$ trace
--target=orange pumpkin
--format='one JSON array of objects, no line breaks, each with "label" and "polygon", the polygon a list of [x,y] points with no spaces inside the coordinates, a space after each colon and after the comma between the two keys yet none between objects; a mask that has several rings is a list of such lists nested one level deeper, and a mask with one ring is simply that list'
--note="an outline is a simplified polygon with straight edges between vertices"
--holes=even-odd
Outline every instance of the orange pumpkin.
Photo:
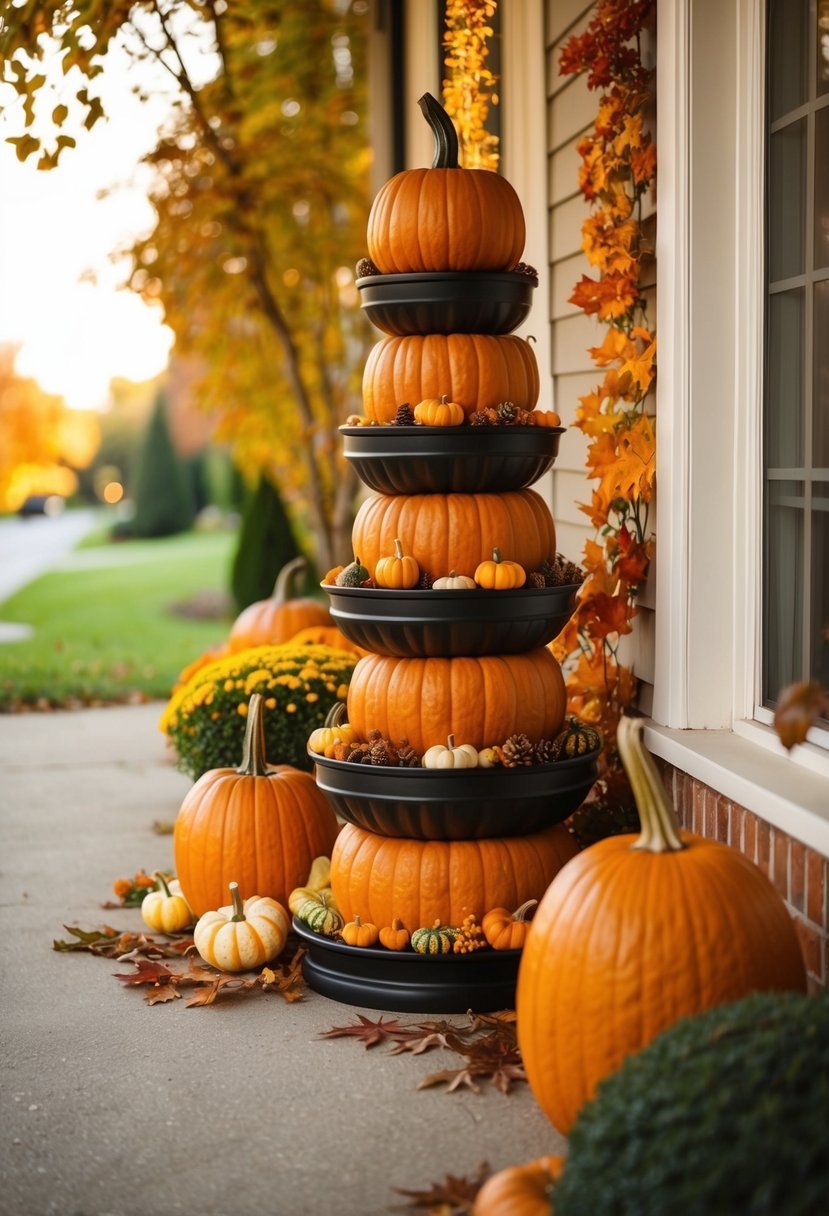
[{"label": "orange pumpkin", "polygon": [[355,645],[334,625],[319,625],[303,628],[289,640],[298,645],[325,645],[363,655],[369,652]]},{"label": "orange pumpkin", "polygon": [[454,841],[426,841],[384,837],[347,823],[339,834],[331,857],[331,885],[338,907],[348,920],[359,914],[377,924],[390,925],[395,915],[408,925],[460,925],[468,914],[480,915],[482,907],[515,906],[528,899],[540,897],[562,866],[578,852],[571,834],[560,824],[527,836]]},{"label": "orange pumpkin", "polygon": [[463,424],[465,420],[465,414],[462,406],[455,402],[449,401],[445,394],[438,399],[429,399],[419,402],[414,409],[415,420],[422,425],[429,426],[458,426]]},{"label": "orange pumpkin", "polygon": [[374,576],[378,587],[388,589],[410,589],[416,586],[419,580],[420,572],[417,562],[409,555],[405,554],[400,539],[395,537],[394,546],[394,554],[380,558],[376,565]]},{"label": "orange pumpkin", "polygon": [[506,400],[527,411],[533,410],[540,391],[538,365],[530,342],[513,335],[500,336],[456,333],[386,337],[372,347],[365,365],[362,386],[364,411],[368,417],[382,423],[393,421],[400,402],[439,399],[442,395],[461,406],[465,415]]},{"label": "orange pumpkin", "polygon": [[406,949],[410,942],[410,934],[399,918],[395,917],[390,926],[385,926],[379,930],[379,942],[386,948],[393,951],[401,951]]},{"label": "orange pumpkin", "polygon": [[[265,600],[254,602],[242,611],[231,628],[228,643],[230,653],[257,646],[282,643],[292,638],[305,627],[334,624],[323,602],[308,598],[292,598],[291,594],[297,580],[304,572],[307,566],[306,558],[300,556],[285,565],[279,573],[272,596]],[[259,889],[247,887],[242,883],[245,889]]]},{"label": "orange pumpkin", "polygon": [[[375,727],[386,738],[408,737],[412,747],[421,755],[436,744],[444,744],[450,733],[479,750],[496,739],[502,740],[519,731],[534,741],[555,736],[563,721],[565,709],[565,688],[560,666],[547,649],[542,648],[516,655],[445,658],[397,658],[371,654],[357,661],[348,690],[348,722],[362,739]],[[412,922],[403,917],[405,923],[428,924],[431,918]]]},{"label": "orange pumpkin", "polygon": [[557,1129],[566,1135],[583,1104],[592,1098],[600,1081],[680,1018],[757,991],[806,990],[806,975],[796,932],[786,906],[766,876],[742,854],[722,844],[680,830],[656,768],[641,740],[643,719],[622,718],[616,742],[636,798],[643,832],[606,838],[577,856],[550,886],[534,918],[522,957],[517,988],[517,1028],[528,1079],[537,1101]]},{"label": "orange pumpkin", "polygon": [[499,548],[495,547],[492,552],[492,556],[479,564],[474,573],[475,582],[481,587],[487,589],[505,590],[521,588],[525,583],[527,575],[523,567],[514,561],[503,559]]},{"label": "orange pumpkin", "polygon": [[427,93],[418,102],[435,138],[435,155],[432,168],[403,170],[383,185],[376,196],[368,220],[367,241],[370,258],[383,273],[434,271],[489,271],[511,270],[520,258],[525,243],[525,224],[521,204],[513,187],[499,174],[483,169],[461,169],[458,162],[458,140],[452,121],[434,97]]},{"label": "orange pumpkin", "polygon": [[399,539],[405,552],[413,557],[421,569],[438,575],[450,570],[471,577],[480,563],[491,558],[493,549],[498,546],[526,570],[536,570],[556,553],[556,529],[550,510],[545,501],[533,489],[497,494],[468,494],[374,495],[364,500],[357,513],[352,534],[354,547],[373,576],[379,559],[392,551],[395,539]]},{"label": "orange pumpkin", "polygon": [[550,428],[557,428],[561,427],[561,419],[559,414],[551,410],[542,410],[536,409],[530,412],[530,424],[536,426]]},{"label": "orange pumpkin", "polygon": [[486,1181],[476,1196],[471,1216],[552,1216],[553,1210],[552,1197],[554,1187],[564,1170],[566,1159],[560,1156],[543,1156],[526,1164],[508,1167],[495,1174]]},{"label": "orange pumpkin", "polygon": [[496,908],[485,914],[481,923],[481,929],[489,945],[495,950],[518,949],[524,946],[530,926],[525,915],[537,905],[537,900],[528,900],[512,913],[506,908]]},{"label": "orange pumpkin", "polygon": [[242,761],[238,769],[225,768],[206,771],[187,793],[177,816],[174,832],[175,868],[185,897],[197,916],[220,906],[231,881],[287,906],[291,890],[303,884],[316,857],[330,854],[337,832],[337,822],[331,808],[310,774],[286,765],[268,767],[265,754],[261,695],[253,694],[249,704]]}]

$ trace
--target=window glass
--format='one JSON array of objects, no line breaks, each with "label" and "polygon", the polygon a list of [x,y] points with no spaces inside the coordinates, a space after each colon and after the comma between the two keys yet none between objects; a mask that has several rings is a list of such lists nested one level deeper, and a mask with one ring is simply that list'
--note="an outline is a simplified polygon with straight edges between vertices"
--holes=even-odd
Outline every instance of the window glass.
[{"label": "window glass", "polygon": [[829,480],[815,487],[814,510],[812,523],[811,648],[811,678],[820,682],[823,688],[829,688]]},{"label": "window glass", "polygon": [[806,179],[806,118],[782,128],[770,137],[768,195],[769,217],[768,252],[769,262],[769,280],[774,282],[801,274],[804,270]]},{"label": "window glass", "polygon": [[802,678],[802,623],[803,551],[803,484],[798,482],[770,481],[768,488],[764,658],[766,698],[773,701],[784,685]]},{"label": "window glass", "polygon": [[768,367],[765,422],[766,464],[770,468],[799,467],[803,459],[803,419],[804,315],[805,293],[803,287],[792,290],[771,294],[768,305]]},{"label": "window glass", "polygon": [[816,94],[821,96],[829,92],[829,0],[817,0],[816,61]]},{"label": "window glass", "polygon": [[829,469],[829,278],[814,284],[814,340],[813,421],[813,466],[817,469]]},{"label": "window glass", "polygon": [[769,41],[769,95],[770,117],[772,122],[803,103],[806,99],[806,68],[808,48],[808,32],[809,0],[771,0],[769,7],[768,37]]}]

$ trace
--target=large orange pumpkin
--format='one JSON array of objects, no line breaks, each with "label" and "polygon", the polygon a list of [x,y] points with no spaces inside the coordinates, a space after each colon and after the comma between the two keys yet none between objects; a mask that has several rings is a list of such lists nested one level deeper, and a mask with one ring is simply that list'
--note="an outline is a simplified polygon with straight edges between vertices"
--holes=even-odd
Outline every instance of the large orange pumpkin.
[{"label": "large orange pumpkin", "polygon": [[552,1216],[553,1211],[552,1198],[554,1186],[564,1170],[565,1158],[558,1156],[544,1156],[525,1164],[508,1167],[491,1176],[477,1194],[472,1211],[472,1216]]},{"label": "large orange pumpkin", "polygon": [[533,410],[539,395],[539,376],[536,358],[530,342],[513,335],[500,336],[456,333],[386,337],[372,347],[365,365],[362,386],[363,410],[367,417],[382,423],[391,422],[402,402],[413,404],[444,395],[463,408],[465,415],[506,400],[525,410]]},{"label": "large orange pumpkin", "polygon": [[[227,646],[232,654],[251,647],[285,642],[293,638],[300,630],[311,626],[334,625],[329,613],[323,602],[308,597],[295,599],[292,594],[297,581],[307,567],[306,559],[299,555],[280,570],[272,596],[267,599],[254,602],[242,611],[231,628]],[[242,884],[243,889],[251,889]]]},{"label": "large orange pumpkin", "polygon": [[338,908],[347,921],[357,915],[376,924],[391,924],[395,916],[407,927],[431,926],[436,921],[458,927],[468,914],[481,918],[485,910],[498,905],[513,906],[532,898],[539,898],[559,870],[578,851],[573,838],[561,824],[531,835],[466,841],[425,841],[384,837],[347,823],[339,834],[331,858],[331,886]]},{"label": "large orange pumpkin", "polygon": [[361,655],[369,653],[353,643],[334,625],[320,625],[303,628],[289,640],[298,645],[326,645],[337,649],[355,652]]},{"label": "large orange pumpkin", "polygon": [[806,990],[806,975],[797,936],[785,904],[765,875],[742,854],[722,844],[680,830],[653,761],[642,744],[642,719],[622,718],[616,742],[633,789],[642,825],[641,836],[624,835],[604,839],[575,858],[551,885],[535,915],[522,956],[517,991],[518,1034],[528,1078],[537,1101],[559,1131],[568,1133],[582,1105],[592,1097],[600,1081],[680,1018],[758,991]]},{"label": "large orange pumpkin", "polygon": [[556,553],[556,531],[550,509],[538,493],[531,489],[497,494],[466,494],[374,495],[366,499],[359,508],[352,532],[353,549],[373,575],[377,561],[393,549],[395,538],[399,538],[405,551],[413,556],[422,570],[426,570],[435,578],[454,572],[472,577],[480,562],[491,558],[493,549],[498,547],[505,557],[520,564],[528,571],[536,570],[545,559],[550,560]]},{"label": "large orange pumpkin", "polygon": [[497,271],[513,269],[520,257],[525,243],[525,223],[520,200],[510,183],[496,173],[482,169],[460,169],[458,161],[458,140],[452,121],[434,97],[427,93],[418,102],[435,136],[435,155],[432,168],[401,171],[379,190],[369,216],[367,234],[369,256],[383,273],[434,271]]},{"label": "large orange pumpkin", "polygon": [[286,765],[268,767],[265,756],[261,695],[254,693],[249,703],[242,763],[238,769],[224,768],[206,771],[187,794],[178,813],[174,833],[175,868],[185,897],[197,916],[222,906],[230,881],[238,882],[241,889],[274,899],[287,906],[289,892],[304,883],[315,857],[329,854],[337,833],[337,819],[310,774]]},{"label": "large orange pumpkin", "polygon": [[370,654],[357,662],[348,690],[348,721],[363,739],[374,728],[395,741],[405,736],[420,755],[434,745],[445,744],[448,735],[453,733],[458,744],[471,744],[478,749],[503,741],[515,732],[525,733],[534,741],[555,736],[563,723],[566,695],[560,666],[546,648],[514,655],[446,658],[397,658]]}]

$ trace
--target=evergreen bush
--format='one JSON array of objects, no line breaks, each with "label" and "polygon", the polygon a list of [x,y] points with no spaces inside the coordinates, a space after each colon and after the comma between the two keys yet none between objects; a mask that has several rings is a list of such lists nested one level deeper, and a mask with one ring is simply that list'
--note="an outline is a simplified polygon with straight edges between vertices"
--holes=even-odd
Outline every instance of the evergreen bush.
[{"label": "evergreen bush", "polygon": [[190,480],[184,470],[174,447],[167,419],[166,396],[161,390],[157,396],[139,451],[134,489],[135,514],[130,523],[131,534],[137,537],[151,538],[171,535],[185,531],[192,526],[195,512]]},{"label": "evergreen bush", "polygon": [[263,475],[253,493],[249,495],[245,506],[231,576],[231,590],[239,612],[252,603],[266,598],[272,594],[277,575],[284,565],[301,553],[279,492],[271,480]]}]

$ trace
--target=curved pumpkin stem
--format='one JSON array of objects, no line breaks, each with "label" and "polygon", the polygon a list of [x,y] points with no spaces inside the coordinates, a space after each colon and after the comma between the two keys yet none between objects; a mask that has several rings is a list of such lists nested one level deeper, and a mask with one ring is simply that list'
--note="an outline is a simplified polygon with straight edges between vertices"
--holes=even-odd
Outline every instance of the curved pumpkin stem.
[{"label": "curved pumpkin stem", "polygon": [[460,169],[458,154],[459,149],[457,133],[453,123],[445,109],[435,97],[428,92],[418,99],[418,104],[432,131],[435,143],[435,150],[432,168]]},{"label": "curved pumpkin stem", "polygon": [[622,716],[617,727],[617,747],[624,767],[630,781],[640,818],[641,833],[631,848],[656,853],[682,850],[685,846],[680,837],[679,825],[652,758],[643,743],[644,719]]},{"label": "curved pumpkin stem", "polygon": [[329,710],[324,721],[324,727],[328,728],[340,726],[344,723],[347,710],[346,702],[336,701]]},{"label": "curved pumpkin stem", "polygon": [[291,596],[300,573],[304,573],[307,567],[307,560],[303,555],[299,555],[284,565],[280,570],[276,580],[272,597],[279,604],[285,603]]},{"label": "curved pumpkin stem", "polygon": [[532,909],[538,905],[538,899],[530,899],[517,908],[512,914],[511,919],[517,922],[525,922],[527,913]]},{"label": "curved pumpkin stem", "polygon": [[238,882],[232,881],[229,885],[231,896],[233,911],[231,921],[238,923],[246,920],[244,912],[244,905],[239,890]]},{"label": "curved pumpkin stem", "polygon": [[265,746],[263,699],[261,694],[255,693],[251,696],[248,708],[241,763],[236,770],[238,775],[257,776],[267,775],[268,769]]},{"label": "curved pumpkin stem", "polygon": [[394,554],[397,559],[401,559],[404,557],[404,553],[401,540],[397,537],[394,542]]},{"label": "curved pumpkin stem", "polygon": [[167,898],[171,897],[171,892],[168,884],[163,874],[159,871],[154,871],[152,876],[156,881],[157,890],[162,890]]},{"label": "curved pumpkin stem", "polygon": [[500,550],[498,547],[494,547],[492,553],[492,559],[496,564],[500,564],[502,561],[502,555]]}]

